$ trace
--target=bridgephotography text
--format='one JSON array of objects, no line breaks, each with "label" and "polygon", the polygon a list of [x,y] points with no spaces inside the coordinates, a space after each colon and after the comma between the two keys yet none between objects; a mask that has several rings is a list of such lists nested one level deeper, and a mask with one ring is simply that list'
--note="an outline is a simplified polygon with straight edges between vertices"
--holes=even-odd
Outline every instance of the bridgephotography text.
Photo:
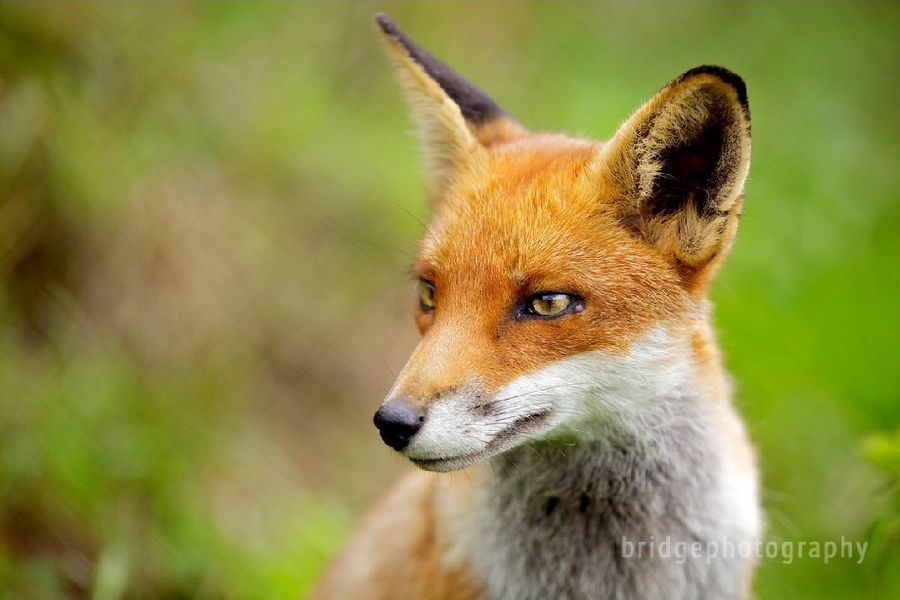
[{"label": "bridgephotography text", "polygon": [[864,561],[868,547],[868,542],[853,541],[841,536],[839,540],[818,541],[808,540],[746,542],[736,543],[726,538],[706,542],[675,540],[668,536],[660,540],[652,538],[648,540],[631,540],[625,537],[621,538],[621,554],[623,558],[654,558],[673,559],[679,564],[683,564],[689,560],[703,559],[708,563],[719,558],[742,558],[755,557],[759,559],[778,559],[783,564],[792,564],[795,559],[807,559],[820,560],[827,564],[834,560],[854,560],[858,565]]}]

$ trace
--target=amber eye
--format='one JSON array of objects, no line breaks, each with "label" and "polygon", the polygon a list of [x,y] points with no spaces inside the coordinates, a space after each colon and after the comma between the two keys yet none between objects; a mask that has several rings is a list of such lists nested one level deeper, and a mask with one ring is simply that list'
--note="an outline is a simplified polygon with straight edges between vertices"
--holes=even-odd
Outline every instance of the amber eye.
[{"label": "amber eye", "polygon": [[420,279],[418,283],[419,302],[420,306],[423,311],[430,311],[435,309],[435,287],[433,283]]},{"label": "amber eye", "polygon": [[523,313],[527,315],[542,317],[555,317],[572,312],[577,312],[583,308],[582,300],[572,295],[558,292],[543,292],[531,296],[526,300]]}]

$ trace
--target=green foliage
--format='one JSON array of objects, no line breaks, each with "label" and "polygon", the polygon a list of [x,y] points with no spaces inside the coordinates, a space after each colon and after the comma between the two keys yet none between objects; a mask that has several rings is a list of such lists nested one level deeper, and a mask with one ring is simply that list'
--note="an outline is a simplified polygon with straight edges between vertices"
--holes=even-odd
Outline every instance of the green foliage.
[{"label": "green foliage", "polygon": [[874,580],[886,591],[900,589],[900,429],[893,434],[878,434],[870,436],[864,441],[863,450],[865,457],[886,474],[885,488],[883,493],[886,498],[885,507],[869,528],[866,536],[870,545],[871,569]]},{"label": "green foliage", "polygon": [[417,151],[404,108],[369,19],[385,9],[411,34],[485,88],[526,126],[608,137],[631,110],[673,76],[701,63],[722,63],[747,79],[753,115],[753,159],[743,220],[735,247],[713,290],[720,339],[736,381],[736,397],[759,449],[770,540],[867,539],[872,547],[865,563],[763,560],[756,585],[759,598],[844,599],[898,596],[898,436],[872,434],[900,427],[900,310],[900,142],[898,4],[685,3],[546,3],[413,4],[75,3],[0,5],[0,475],[0,598],[295,598],[308,588],[372,500],[398,470],[370,430],[369,416],[415,341],[403,276],[427,213]]}]

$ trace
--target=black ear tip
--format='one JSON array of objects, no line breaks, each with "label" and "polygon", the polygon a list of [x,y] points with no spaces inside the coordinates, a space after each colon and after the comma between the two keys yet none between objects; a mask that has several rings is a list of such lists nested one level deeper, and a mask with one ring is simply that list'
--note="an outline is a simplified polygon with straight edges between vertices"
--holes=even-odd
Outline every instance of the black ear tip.
[{"label": "black ear tip", "polygon": [[411,60],[418,64],[443,90],[460,108],[465,119],[476,124],[482,124],[504,113],[496,103],[474,84],[466,80],[441,61],[436,58],[413,41],[384,13],[377,13],[374,17],[375,22],[386,35],[405,50]]},{"label": "black ear tip", "polygon": [[377,24],[386,35],[397,35],[398,29],[396,25],[386,13],[380,12],[374,15],[374,19]]},{"label": "black ear tip", "polygon": [[692,77],[703,74],[707,74],[715,76],[734,88],[737,94],[739,102],[745,110],[749,112],[749,106],[746,85],[743,79],[738,75],[732,71],[723,67],[714,65],[703,65],[692,69],[686,72],[677,78],[676,82],[684,81]]}]

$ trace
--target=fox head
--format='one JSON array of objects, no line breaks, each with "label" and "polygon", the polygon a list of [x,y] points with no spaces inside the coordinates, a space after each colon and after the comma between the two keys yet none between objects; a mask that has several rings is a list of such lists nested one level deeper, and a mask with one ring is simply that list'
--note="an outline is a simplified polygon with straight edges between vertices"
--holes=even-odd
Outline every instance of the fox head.
[{"label": "fox head", "polygon": [[444,471],[462,468],[523,444],[590,437],[600,424],[622,422],[653,408],[662,396],[684,394],[702,378],[703,366],[718,360],[709,334],[706,294],[711,278],[730,247],[739,221],[750,156],[750,119],[745,85],[738,76],[720,67],[697,67],[676,78],[641,107],[605,142],[576,139],[561,134],[532,132],[520,125],[483,92],[409,39],[387,16],[375,17],[423,140],[433,214],[413,267],[420,291],[414,318],[423,336],[374,419],[385,442],[425,469]]}]

